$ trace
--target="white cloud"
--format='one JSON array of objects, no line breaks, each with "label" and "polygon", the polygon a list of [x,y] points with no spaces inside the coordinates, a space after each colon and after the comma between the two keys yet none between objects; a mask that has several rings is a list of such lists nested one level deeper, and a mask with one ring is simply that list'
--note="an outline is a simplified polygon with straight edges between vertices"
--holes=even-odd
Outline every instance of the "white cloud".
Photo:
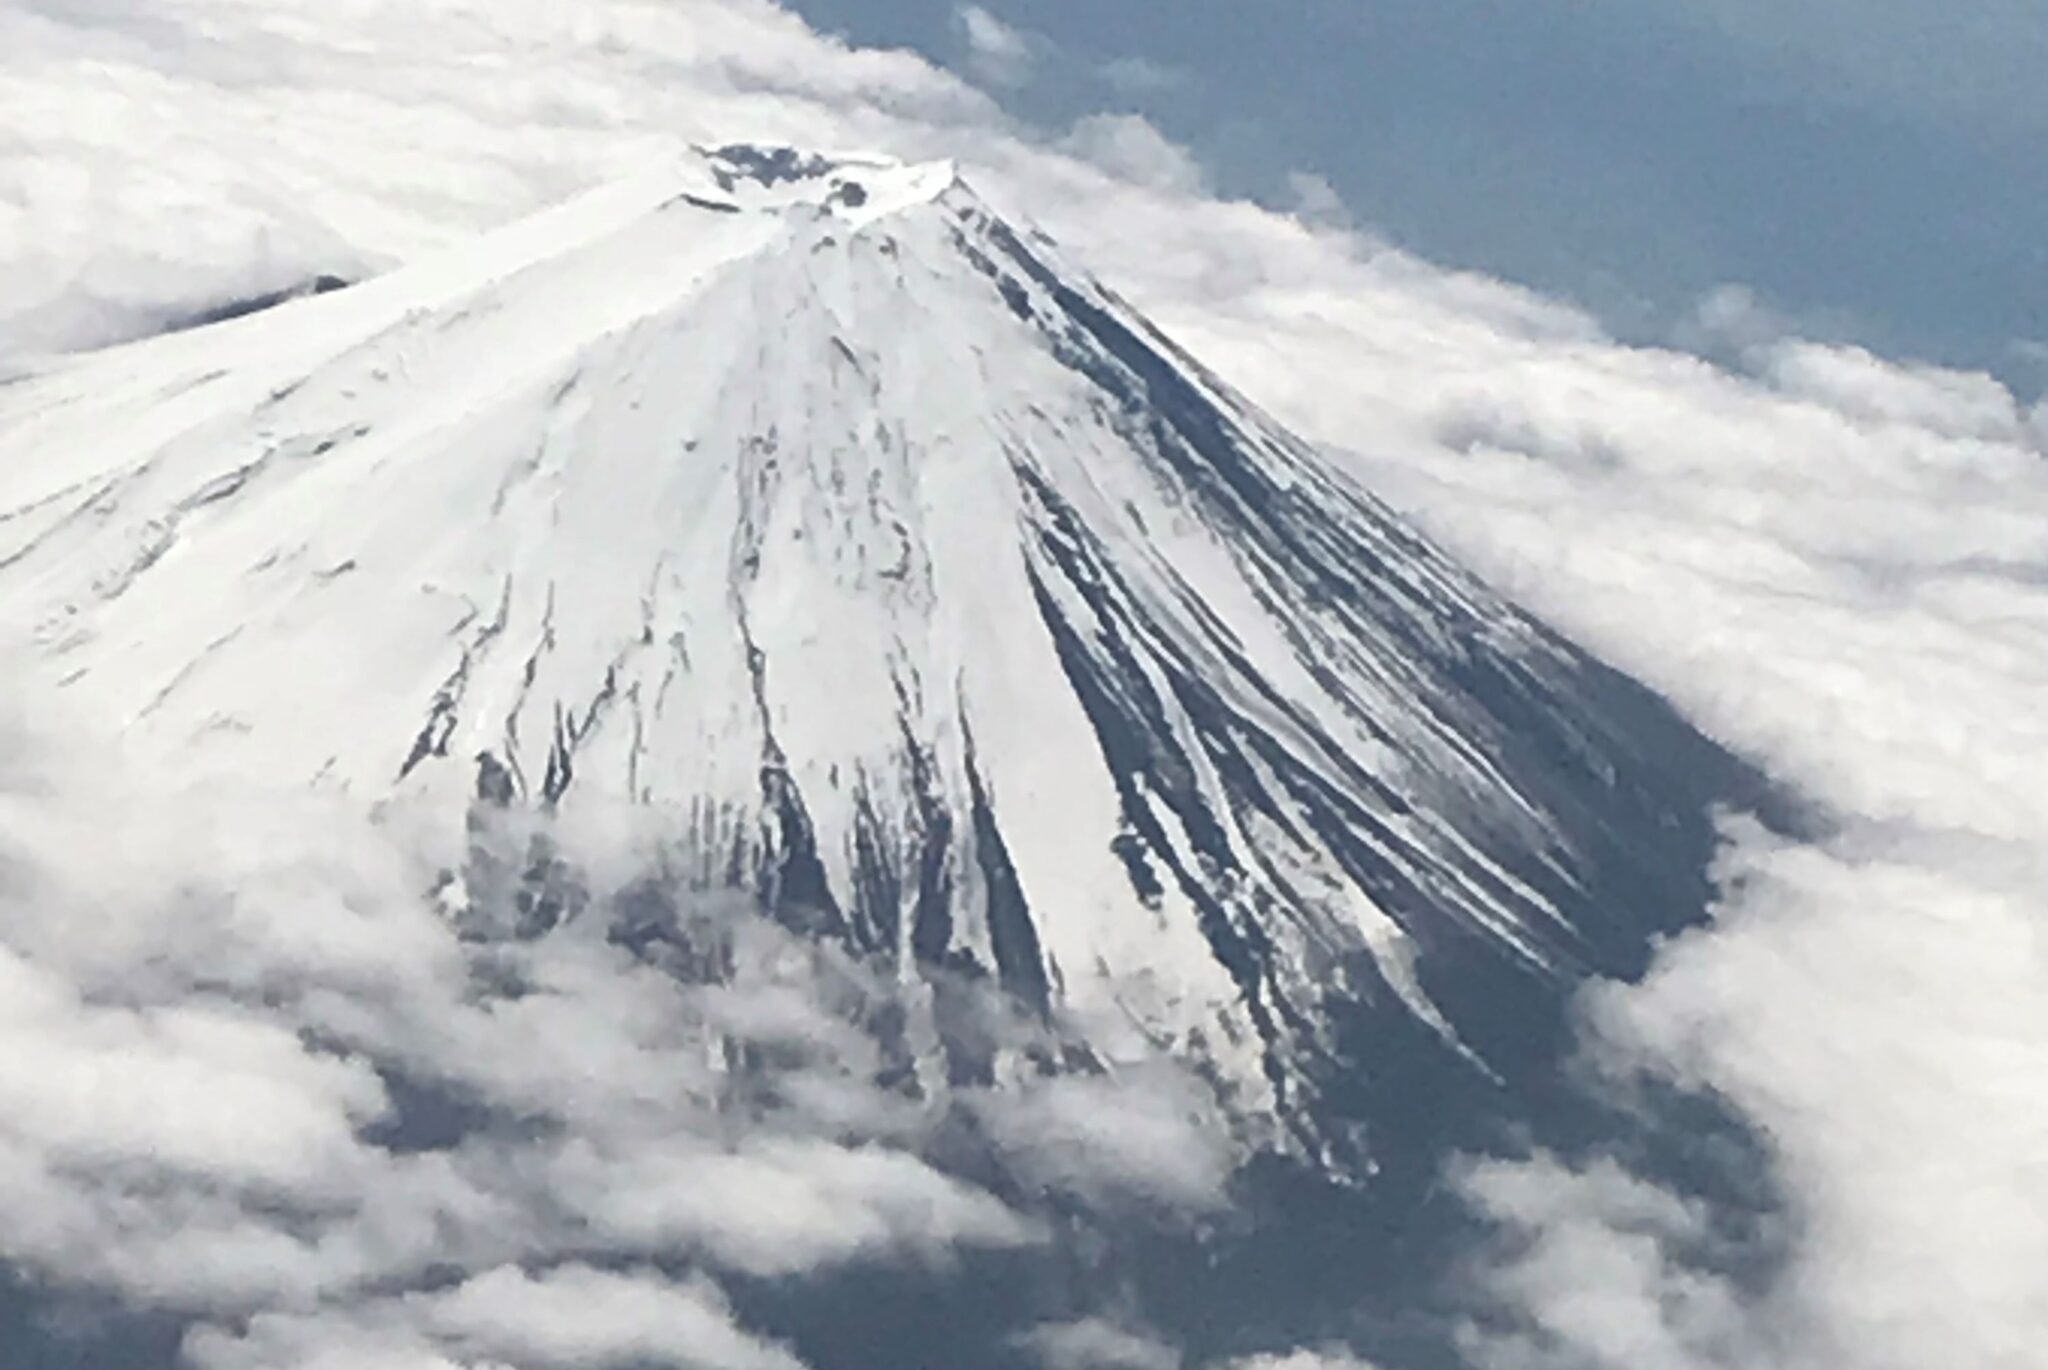
[{"label": "white cloud", "polygon": [[0,207],[0,317],[5,351],[34,350],[129,334],[226,298],[258,294],[322,272],[358,276],[558,200],[577,188],[630,173],[692,141],[781,139],[813,145],[900,145],[920,128],[992,126],[998,115],[982,95],[909,54],[854,51],[815,35],[794,17],[756,0],[622,0],[570,10],[533,0],[497,4],[376,0],[344,7],[285,9],[220,0],[154,6],[118,1],[84,8],[11,7],[0,14]]},{"label": "white cloud", "polygon": [[1372,1364],[1339,1347],[1299,1348],[1283,1353],[1257,1355],[1232,1361],[1223,1370],[1377,1370]]},{"label": "white cloud", "polygon": [[1686,1252],[1711,1243],[1710,1223],[1699,1205],[1686,1203],[1604,1162],[1577,1172],[1544,1156],[1529,1162],[1473,1164],[1458,1177],[1459,1187],[1476,1212],[1508,1234],[1507,1249],[1488,1271],[1490,1291],[1526,1316],[1509,1331],[1471,1329],[1467,1346],[1482,1363],[1508,1370],[1699,1370],[1706,1366],[1760,1364],[1751,1320],[1730,1285],[1687,1258]]},{"label": "white cloud", "polygon": [[2024,441],[2024,419],[2014,395],[1990,375],[1929,366],[1900,366],[1859,348],[1786,340],[1769,349],[1766,374],[1782,391],[1825,404],[1839,412],[1871,423],[1886,423],[1921,429],[1943,437],[2008,442]]},{"label": "white cloud", "polygon": [[[433,866],[414,857],[402,811],[373,822],[344,802],[198,789],[128,770],[111,749],[61,747],[61,710],[45,708],[35,738],[10,735],[0,801],[0,1100],[0,1259],[50,1284],[102,1291],[124,1303],[201,1319],[189,1353],[199,1367],[695,1365],[781,1370],[796,1362],[737,1328],[709,1279],[726,1271],[769,1280],[860,1264],[947,1263],[966,1251],[1039,1245],[1047,1227],[934,1159],[938,1141],[982,1110],[972,1094],[878,1084],[893,1060],[873,1025],[922,1011],[845,956],[735,910],[689,909],[668,934],[724,968],[715,978],[658,969],[611,942],[602,908],[639,853],[563,850],[585,870],[599,902],[585,918],[537,942],[465,941],[427,897]],[[1085,1191],[1129,1184],[1127,1155],[1080,1138],[1050,1135],[1008,1153],[1022,1173],[1057,1172]],[[577,1269],[647,1258],[699,1271],[681,1284]]]},{"label": "white cloud", "polygon": [[1061,143],[1063,149],[1117,176],[1140,185],[1181,193],[1199,192],[1204,182],[1202,170],[1185,148],[1172,142],[1144,117],[1133,114],[1097,114],[1078,119]]},{"label": "white cloud", "polygon": [[1029,1082],[978,1100],[977,1113],[1018,1174],[1039,1184],[1078,1195],[1099,1205],[1133,1199],[1171,1209],[1202,1210],[1220,1205],[1238,1153],[1229,1140],[1229,1126],[1206,1087],[1167,1063],[1155,1062],[1104,1077],[1060,1076]]},{"label": "white cloud", "polygon": [[443,1292],[407,1295],[343,1311],[258,1315],[240,1332],[204,1328],[188,1338],[187,1352],[200,1370],[331,1370],[367,1366],[428,1370],[512,1365],[561,1370],[641,1370],[654,1366],[702,1370],[801,1370],[802,1363],[787,1350],[741,1331],[724,1296],[702,1279],[676,1282],[654,1271],[615,1273],[570,1264],[535,1276],[510,1265],[487,1272]]},{"label": "white cloud", "polygon": [[1811,328],[1784,317],[1744,287],[1726,286],[1709,293],[1679,332],[1680,341],[1713,355],[1721,355],[1790,396],[1812,400],[1844,416],[1871,424],[1893,424],[1954,438],[1981,438],[2002,442],[2027,442],[2027,417],[2017,396],[1996,378],[1984,373],[1888,360],[1857,346],[1812,341]]},{"label": "white cloud", "polygon": [[1005,23],[984,7],[968,3],[954,9],[954,23],[967,47],[969,69],[988,84],[1007,87],[1022,86],[1032,79],[1044,42]]},{"label": "white cloud", "polygon": [[1731,350],[1740,357],[1802,332],[1751,289],[1738,285],[1724,285],[1707,292],[1695,305],[1691,318],[1683,322],[1677,332],[1679,342],[1689,349],[1715,354]]},{"label": "white cloud", "polygon": [[1105,1319],[1093,1318],[1067,1323],[1044,1324],[1018,1337],[1016,1344],[1047,1370],[1177,1370],[1181,1364],[1180,1354],[1151,1335]]},{"label": "white cloud", "polygon": [[1901,1368],[1960,1353],[1974,1365],[2024,1366],[2048,1343],[2048,1314],[2035,1273],[2048,1255],[2048,1118],[2037,1105],[2037,1083],[2048,1068],[2048,1004],[2040,993],[2048,968],[2037,924],[2046,846],[1961,836],[1853,830],[1823,850],[1754,836],[1739,849],[1726,883],[1738,891],[1715,934],[1687,937],[1639,992],[1596,995],[1593,1016],[1604,1050],[1625,1069],[1648,1069],[1723,1091],[1766,1128],[1804,1230],[1805,1249],[1783,1291],[1800,1351],[1836,1345],[1836,1365]]},{"label": "white cloud", "polygon": [[442,1339],[504,1359],[566,1367],[673,1365],[720,1370],[798,1370],[795,1357],[736,1330],[727,1300],[703,1280],[676,1285],[652,1270],[624,1276],[572,1265],[535,1278],[509,1266],[480,1276],[446,1294],[424,1300],[424,1322]]},{"label": "white cloud", "polygon": [[313,1187],[350,1159],[354,1128],[384,1112],[382,1084],[364,1062],[334,1058],[309,1060],[292,1032],[228,1005],[178,1004],[139,1010],[82,1002],[73,986],[0,949],[0,1019],[11,1048],[0,1060],[0,1108],[16,1141],[111,1168],[143,1163],[216,1175],[229,1183],[286,1188]]},{"label": "white cloud", "polygon": [[1351,225],[1349,211],[1332,183],[1322,174],[1296,170],[1288,173],[1286,180],[1293,203],[1293,212],[1307,222],[1320,226],[1347,228]]},{"label": "white cloud", "polygon": [[[2048,476],[2014,402],[1988,379],[1887,364],[1858,351],[1768,340],[1766,357],[1789,362],[1750,382],[1686,358],[1531,332],[1346,266],[1313,285],[1256,285],[1229,308],[1168,304],[1184,337],[1306,429],[1360,449],[1356,466],[1521,597],[1674,697],[1705,724],[1829,806],[1838,833],[1816,847],[1743,836],[1716,927],[1670,946],[1646,987],[1601,995],[1599,1050],[1725,1095],[1765,1127],[1798,1224],[1788,1276],[1768,1297],[1692,1284],[1699,1273],[1595,1204],[1587,1176],[1537,1171],[1560,1187],[1555,1211],[1517,1219],[1532,1242],[1584,1243],[1607,1264],[1537,1262],[1573,1277],[1541,1285],[1518,1263],[1500,1267],[1492,1290],[1541,1337],[1491,1343],[1502,1366],[1548,1345],[1561,1365],[1638,1364],[1653,1354],[1717,1366],[1821,1363],[1886,1369],[1938,1359],[2021,1366],[2048,1334],[2012,1271],[2037,1268],[2048,1208],[2039,1113],[2025,1085],[2048,1055],[2048,967],[2027,938],[2048,816],[2035,776],[2048,771],[2048,732],[2032,703],[2048,685]],[[1621,1317],[1653,1314],[1621,1357],[1587,1306]],[[1705,1337],[1698,1319],[1725,1293],[1741,1325]]]},{"label": "white cloud", "polygon": [[2048,1124],[2034,1103],[2036,1082],[2048,1064],[2048,1012],[2040,995],[2044,966],[2034,929],[2041,849],[1860,832],[1827,851],[1753,835],[1736,853],[1728,882],[1739,891],[1714,931],[1688,935],[1641,989],[1602,988],[1590,1002],[1596,1056],[1617,1079],[1641,1072],[1722,1093],[1763,1127],[1791,1205],[1791,1267],[1762,1293],[1721,1273],[1704,1212],[1603,1161],[1575,1169],[1550,1158],[1474,1165],[1460,1179],[1476,1207],[1511,1236],[1486,1273],[1485,1289],[1512,1313],[1506,1328],[1471,1335],[1480,1363],[1500,1367],[1665,1367],[1692,1370],[1838,1365],[1848,1370],[1898,1370],[1956,1357],[1976,1366],[2021,1367],[2035,1363],[2048,1332],[2036,1274],[2048,1252]]},{"label": "white cloud", "polygon": [[1172,89],[1184,85],[1188,79],[1187,72],[1141,57],[1127,56],[1106,61],[1099,66],[1098,75],[1110,87],[1128,96],[1138,96]]},{"label": "white cloud", "polygon": [[934,1259],[959,1246],[1026,1246],[1038,1237],[1032,1226],[991,1196],[900,1151],[771,1136],[733,1150],[711,1150],[675,1140],[620,1155],[579,1144],[550,1159],[539,1178],[547,1191],[613,1247],[655,1255],[696,1249],[721,1266],[757,1276],[782,1276],[896,1251]]}]

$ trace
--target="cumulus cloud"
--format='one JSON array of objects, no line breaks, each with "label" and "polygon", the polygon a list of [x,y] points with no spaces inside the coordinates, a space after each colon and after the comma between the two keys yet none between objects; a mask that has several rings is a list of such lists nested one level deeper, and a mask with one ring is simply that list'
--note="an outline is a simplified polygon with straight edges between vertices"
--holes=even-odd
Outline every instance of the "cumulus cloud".
[{"label": "cumulus cloud", "polygon": [[1754,1324],[1733,1289],[1698,1253],[1713,1244],[1713,1229],[1701,1204],[1680,1199],[1606,1161],[1578,1170],[1541,1155],[1531,1161],[1472,1164],[1457,1177],[1460,1188],[1475,1210],[1507,1236],[1486,1272],[1489,1290],[1515,1312],[1504,1328],[1476,1326],[1466,1333],[1467,1348],[1485,1365],[1522,1370],[1563,1370],[1567,1367],[1639,1367],[1643,1370],[1692,1370],[1715,1365],[1758,1364]]},{"label": "cumulus cloud", "polygon": [[[2032,1083],[2048,1065],[2048,1009],[2039,993],[2047,967],[2037,928],[2046,847],[1940,832],[1853,829],[1821,848],[1752,835],[1732,851],[1725,883],[1736,891],[1715,934],[1687,937],[1638,992],[1599,991],[1590,1002],[1593,1028],[1610,1071],[1655,1073],[1726,1094],[1767,1130],[1804,1239],[1790,1274],[1767,1302],[1745,1305],[1749,1334],[1774,1337],[1788,1366],[1827,1350],[1835,1365],[1902,1368],[1965,1349],[1972,1364],[2023,1366],[2048,1342],[2048,1316],[2031,1273],[2048,1254],[2048,1127]],[[1706,1365],[1773,1364],[1754,1354],[1699,1360]]]},{"label": "cumulus cloud", "polygon": [[1886,361],[1861,348],[1821,345],[1790,339],[1770,349],[1766,361],[1767,377],[1786,393],[1817,400],[1842,413],[1872,423],[1883,423],[1924,430],[1940,437],[2014,442],[2025,439],[2024,416],[2014,395],[2001,382],[1985,374],[1924,365],[1906,366]]},{"label": "cumulus cloud", "polygon": [[[1826,809],[1828,835],[1804,845],[1737,827],[1716,924],[1669,946],[1647,983],[1588,1000],[1588,1051],[1616,1088],[1643,1071],[1726,1098],[1760,1124],[1790,1203],[1786,1272],[1766,1293],[1714,1273],[1711,1216],[1612,1158],[1475,1158],[1458,1182],[1504,1243],[1479,1270],[1472,1352],[1518,1364],[2023,1366],[2038,1358],[2048,1187],[2039,1163],[2048,980],[2036,930],[2048,829],[2048,482],[2041,416],[1991,381],[1802,341],[1757,311],[1723,321],[1738,369],[1610,344],[1583,315],[1491,280],[1437,270],[1375,242],[1203,196],[1198,167],[1143,121],[1103,115],[1046,144],[1020,140],[972,88],[906,55],[849,52],[763,4],[369,4],[321,10],[183,0],[0,12],[0,332],[16,355],[128,334],[221,299],[410,258],[696,141],[756,137],[962,156],[993,199],[1038,220],[1226,378],[1312,437],[1513,593],[1635,674]],[[234,1320],[194,1342],[231,1363],[319,1317],[392,1365],[483,1355],[424,1311],[371,1319],[430,1260],[458,1262],[463,1284],[514,1266],[537,1282],[575,1264],[552,1223],[594,1224],[628,1265],[675,1239],[709,1275],[1032,1239],[1032,1220],[922,1152],[920,1112],[866,1086],[874,1043],[810,987],[841,972],[806,959],[792,984],[764,962],[745,1002],[790,1010],[754,1019],[716,986],[683,984],[593,938],[482,953],[418,906],[412,857],[345,824],[288,820],[259,803],[202,832],[138,815],[118,791],[52,804],[52,780],[15,758],[0,1015],[95,1090],[14,1070],[0,1078],[0,1248],[13,1263]],[[1030,1117],[997,1104],[975,1119],[997,1148],[1061,1138],[1098,1162],[1083,1175],[1041,1167],[1037,1184],[1097,1194],[1199,1194],[1213,1162],[1146,1178],[1157,1140],[1088,1126],[1085,1082]],[[630,1176],[660,1181],[678,1135],[691,1162],[807,1177],[758,1229],[698,1194],[631,1211]],[[809,1037],[823,1041],[764,1094],[703,1048],[728,1033]],[[768,1111],[749,1142],[703,1130],[729,1089]],[[421,1148],[391,1140],[436,1114],[446,1135]],[[1274,1365],[1343,1364],[1307,1350]],[[61,774],[121,773],[96,757]]]},{"label": "cumulus cloud", "polygon": [[1506,1318],[1475,1323],[1466,1339],[1481,1364],[1503,1367],[1666,1367],[1701,1370],[1834,1364],[1857,1370],[1896,1370],[1959,1354],[1971,1364],[2020,1367],[2036,1360],[2048,1330],[2034,1273],[2048,1248],[2048,1195],[2041,1161],[2048,1134],[2030,1084],[2048,1064],[2048,1019],[2039,994],[2044,966],[2035,934],[2040,848],[1952,850],[1957,837],[1858,833],[1822,850],[1752,833],[1731,855],[1730,885],[1740,890],[1715,929],[1684,938],[1641,989],[1599,989],[1588,1004],[1593,1055],[1618,1083],[1642,1073],[1721,1094],[1762,1125],[1789,1196],[1790,1265],[1767,1289],[1741,1278],[1741,1253],[1718,1252],[1711,1212],[1603,1159],[1574,1166],[1553,1157],[1474,1163],[1459,1173],[1460,1187],[1505,1236],[1485,1263],[1482,1284]]}]

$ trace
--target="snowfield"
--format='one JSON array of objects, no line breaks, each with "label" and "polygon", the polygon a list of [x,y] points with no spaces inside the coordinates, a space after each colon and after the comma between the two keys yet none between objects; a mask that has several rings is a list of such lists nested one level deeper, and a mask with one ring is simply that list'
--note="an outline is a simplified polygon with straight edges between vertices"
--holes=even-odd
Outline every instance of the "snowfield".
[{"label": "snowfield", "polygon": [[446,905],[461,917],[477,879],[525,879],[530,934],[576,913],[575,889],[546,867],[494,876],[464,855],[465,828],[496,813],[598,815],[622,805],[660,815],[675,836],[664,875],[693,888],[749,888],[787,925],[833,937],[898,967],[986,975],[1039,1012],[1070,1018],[1103,1062],[1125,1041],[1167,1046],[1203,1064],[1241,1117],[1281,1116],[1292,1138],[1334,1156],[1337,1130],[1313,1117],[1348,1031],[1500,1079],[1580,974],[1640,972],[1652,936],[1700,914],[1713,801],[1743,797],[1747,773],[1653,698],[1506,604],[1076,269],[1041,235],[998,219],[950,167],[737,146],[616,186],[393,276],[60,364],[0,388],[0,614],[82,706],[116,719],[147,764],[444,813]]}]

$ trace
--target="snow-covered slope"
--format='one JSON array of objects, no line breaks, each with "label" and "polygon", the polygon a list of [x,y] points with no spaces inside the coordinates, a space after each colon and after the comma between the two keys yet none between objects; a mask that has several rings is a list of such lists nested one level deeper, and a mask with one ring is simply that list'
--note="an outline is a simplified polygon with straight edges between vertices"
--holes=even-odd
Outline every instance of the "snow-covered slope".
[{"label": "snow-covered slope", "polygon": [[1247,1108],[1304,1102],[1332,1048],[1330,1003],[1500,1067],[1521,1033],[1500,996],[1639,963],[1649,933],[1695,913],[1704,808],[1739,772],[1654,701],[1513,610],[1194,363],[1037,235],[999,220],[951,170],[736,147],[599,194],[393,277],[66,364],[0,389],[0,614],[63,683],[162,765],[446,805],[566,810],[628,801],[675,825],[693,882],[751,886],[777,915],[915,966],[979,967],[1028,1003],[1172,1044],[1206,1062]]}]

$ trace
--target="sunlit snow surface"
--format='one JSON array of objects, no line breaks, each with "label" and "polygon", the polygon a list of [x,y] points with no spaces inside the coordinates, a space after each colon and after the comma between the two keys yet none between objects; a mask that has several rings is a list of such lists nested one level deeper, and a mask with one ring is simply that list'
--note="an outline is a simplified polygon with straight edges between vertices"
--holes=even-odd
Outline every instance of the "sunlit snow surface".
[{"label": "sunlit snow surface", "polygon": [[[614,187],[396,276],[86,358],[0,388],[0,612],[86,705],[117,718],[151,764],[445,809],[454,853],[466,814],[499,806],[572,814],[627,802],[669,816],[681,841],[685,885],[751,887],[780,919],[914,967],[982,971],[1111,1055],[1131,1033],[1204,1063],[1241,1118],[1280,1117],[1283,1142],[1369,1168],[1376,1107],[1336,1108],[1375,1043],[1485,1080],[1547,1050],[1551,1007],[1578,973],[1639,970],[1652,935],[1698,914],[1709,805],[1745,785],[1742,770],[1649,697],[1504,603],[1175,348],[1035,233],[999,220],[951,171],[738,147]],[[552,889],[529,901],[538,924],[574,913],[574,897]],[[445,898],[459,915],[474,871],[452,856]]]}]

